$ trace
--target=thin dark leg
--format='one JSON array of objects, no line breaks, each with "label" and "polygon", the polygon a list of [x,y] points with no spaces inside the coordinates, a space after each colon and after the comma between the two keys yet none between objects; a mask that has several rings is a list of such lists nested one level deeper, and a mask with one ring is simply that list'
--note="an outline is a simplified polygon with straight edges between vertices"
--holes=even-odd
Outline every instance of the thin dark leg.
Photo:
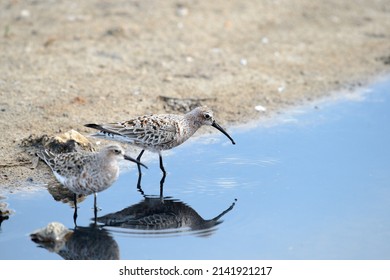
[{"label": "thin dark leg", "polygon": [[[137,160],[140,161],[143,154],[145,150],[142,150],[139,155],[138,154]],[[139,174],[141,174],[141,165],[139,164],[137,164]]]},{"label": "thin dark leg", "polygon": [[78,194],[74,193],[74,213],[73,218],[75,227],[77,227],[77,195]]},{"label": "thin dark leg", "polygon": [[166,173],[165,169],[163,165],[163,162],[161,153],[159,153],[160,168],[162,171],[165,178]]},{"label": "thin dark leg", "polygon": [[[138,178],[137,187],[138,190],[141,190],[141,181],[142,177],[141,166],[140,164],[137,164],[138,170],[138,174],[139,174]],[[139,162],[145,150],[142,150],[138,156],[137,159]]]},{"label": "thin dark leg", "polygon": [[163,174],[163,175],[160,181],[160,199],[163,199],[163,189],[165,181],[166,176],[166,172],[164,166],[163,167],[163,162],[161,153],[159,153],[160,169],[162,170]]},{"label": "thin dark leg", "polygon": [[98,212],[97,203],[97,195],[98,194],[94,193],[94,222],[96,225],[97,221],[97,210]]},{"label": "thin dark leg", "polygon": [[163,175],[160,181],[160,199],[163,199],[163,191],[166,175],[166,173],[163,173]]}]

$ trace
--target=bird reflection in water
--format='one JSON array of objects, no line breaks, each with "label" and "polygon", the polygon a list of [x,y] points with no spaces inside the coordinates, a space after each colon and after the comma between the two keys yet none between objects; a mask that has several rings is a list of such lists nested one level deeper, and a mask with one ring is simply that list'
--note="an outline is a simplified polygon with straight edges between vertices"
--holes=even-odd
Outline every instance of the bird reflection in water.
[{"label": "bird reflection in water", "polygon": [[32,241],[40,245],[39,246],[57,254],[67,260],[117,260],[120,258],[120,254],[118,245],[109,232],[93,223],[88,227],[75,227],[75,229],[71,230],[67,228],[62,224],[57,222],[52,222],[45,227],[36,231],[30,235]]},{"label": "bird reflection in water", "polygon": [[[86,195],[79,194],[75,196],[73,192],[72,192],[68,189],[57,182],[51,182],[49,186],[48,187],[48,191],[54,199],[56,201],[58,201],[67,204],[72,208],[74,213],[73,216],[73,221],[75,226],[77,226],[77,208],[78,206],[75,207],[75,198],[76,200],[76,205],[80,204],[82,202],[86,199]],[[97,212],[98,211],[94,211],[94,216],[96,219]]]},{"label": "bird reflection in water", "polygon": [[236,200],[225,210],[218,215],[211,219],[204,219],[191,207],[177,199],[163,196],[163,191],[165,176],[160,180],[160,195],[145,195],[139,183],[137,184],[139,192],[143,195],[144,199],[140,202],[117,212],[108,214],[97,218],[97,223],[102,223],[106,226],[128,229],[137,230],[135,233],[150,234],[175,233],[189,231],[201,236],[206,236],[212,234],[215,230],[217,225],[221,223],[221,217],[233,209],[235,205]]}]

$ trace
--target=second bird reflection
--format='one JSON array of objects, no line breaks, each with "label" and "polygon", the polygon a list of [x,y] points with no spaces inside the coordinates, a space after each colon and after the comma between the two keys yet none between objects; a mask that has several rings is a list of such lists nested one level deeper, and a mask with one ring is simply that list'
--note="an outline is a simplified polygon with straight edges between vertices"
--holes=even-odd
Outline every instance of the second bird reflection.
[{"label": "second bird reflection", "polygon": [[58,222],[52,222],[45,227],[37,230],[30,235],[31,239],[41,247],[46,249],[50,252],[54,252],[66,260],[116,260],[120,259],[120,255],[119,246],[108,231],[93,224],[87,227],[75,227],[74,229],[70,229]]}]

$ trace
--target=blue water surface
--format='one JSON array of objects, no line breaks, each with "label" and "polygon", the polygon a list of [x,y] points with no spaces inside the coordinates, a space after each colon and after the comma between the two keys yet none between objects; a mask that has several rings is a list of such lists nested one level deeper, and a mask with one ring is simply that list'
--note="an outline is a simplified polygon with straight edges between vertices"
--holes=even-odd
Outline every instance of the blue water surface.
[{"label": "blue water surface", "polygon": [[[139,216],[149,211],[160,211],[154,215],[160,219],[170,216],[189,216],[169,229],[144,228],[132,220],[125,226],[100,226],[104,223],[93,224],[93,196],[87,197],[79,206],[77,223],[79,227],[75,228],[73,221],[73,210],[68,204],[55,201],[46,189],[25,193],[5,194],[0,202],[6,202],[15,213],[2,222],[0,229],[0,259],[62,259],[70,256],[43,247],[31,241],[29,233],[56,220],[76,232],[75,237],[91,241],[99,247],[117,251],[121,259],[373,259],[390,259],[390,124],[390,80],[386,79],[362,90],[298,108],[252,126],[244,126],[227,129],[237,144],[233,145],[225,136],[219,134],[202,136],[170,151],[164,157],[165,167],[168,172],[160,198],[160,183],[161,175],[156,154],[146,155],[148,170],[144,170],[141,184],[143,195],[137,187],[138,174],[134,166],[127,163],[117,182],[110,189],[98,194],[99,217],[120,211],[137,212]],[[184,221],[195,221],[190,227]],[[214,222],[207,221],[219,216]]]}]

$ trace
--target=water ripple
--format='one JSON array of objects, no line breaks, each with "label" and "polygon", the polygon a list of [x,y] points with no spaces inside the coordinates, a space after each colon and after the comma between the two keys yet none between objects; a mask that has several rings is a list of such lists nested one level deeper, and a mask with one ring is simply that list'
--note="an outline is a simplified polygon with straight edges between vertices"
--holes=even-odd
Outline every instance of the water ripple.
[{"label": "water ripple", "polygon": [[272,166],[278,164],[280,161],[278,159],[272,158],[263,158],[259,159],[247,158],[240,157],[236,156],[238,157],[227,157],[223,158],[218,161],[215,162],[215,164],[222,164],[249,165],[253,165],[263,167]]}]

